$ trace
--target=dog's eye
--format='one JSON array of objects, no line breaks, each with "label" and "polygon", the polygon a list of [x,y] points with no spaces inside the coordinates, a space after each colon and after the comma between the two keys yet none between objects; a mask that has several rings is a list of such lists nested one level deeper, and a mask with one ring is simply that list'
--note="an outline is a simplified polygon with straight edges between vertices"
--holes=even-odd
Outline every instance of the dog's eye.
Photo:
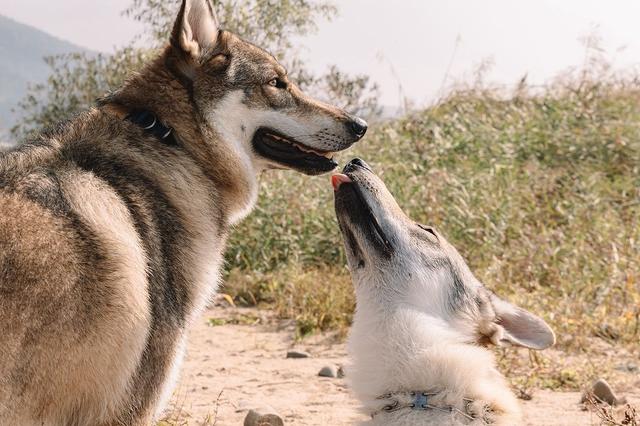
[{"label": "dog's eye", "polygon": [[269,85],[276,88],[282,89],[286,88],[286,83],[280,79],[278,78],[274,78],[268,82],[268,86]]},{"label": "dog's eye", "polygon": [[431,234],[435,237],[438,238],[434,228],[420,224],[417,224],[419,228],[420,227],[423,230],[430,233]]}]

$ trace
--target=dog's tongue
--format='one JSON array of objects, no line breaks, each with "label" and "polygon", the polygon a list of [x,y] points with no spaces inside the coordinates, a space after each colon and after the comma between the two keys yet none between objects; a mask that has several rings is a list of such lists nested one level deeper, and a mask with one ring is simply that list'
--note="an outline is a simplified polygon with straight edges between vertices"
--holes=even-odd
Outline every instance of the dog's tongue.
[{"label": "dog's tongue", "polygon": [[350,178],[346,175],[342,174],[333,174],[331,178],[331,182],[335,192],[339,189],[340,185],[344,183],[348,183],[352,182]]}]

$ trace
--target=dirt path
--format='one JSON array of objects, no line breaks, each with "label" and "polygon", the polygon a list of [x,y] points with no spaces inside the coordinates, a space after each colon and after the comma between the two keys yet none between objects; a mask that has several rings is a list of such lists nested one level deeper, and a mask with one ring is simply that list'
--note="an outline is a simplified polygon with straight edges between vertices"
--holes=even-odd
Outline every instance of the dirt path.
[{"label": "dirt path", "polygon": [[[294,346],[293,324],[266,318],[262,312],[218,307],[206,311],[191,334],[180,381],[174,396],[172,412],[168,413],[168,423],[174,425],[242,425],[246,413],[242,409],[264,403],[274,408],[283,416],[286,424],[307,425],[350,425],[367,418],[357,411],[358,404],[351,396],[344,380],[318,377],[317,373],[324,365],[340,365],[346,361],[345,345],[329,343],[330,338],[305,340],[302,345]],[[522,401],[527,425],[543,426],[598,425],[598,420],[593,414],[583,411],[577,403],[580,397],[578,393],[561,393],[540,390],[535,392],[533,401]],[[309,352],[313,357],[304,359],[285,359],[286,353],[293,348]],[[640,402],[640,394],[634,394],[631,401]],[[212,317],[215,325],[207,324]]]}]

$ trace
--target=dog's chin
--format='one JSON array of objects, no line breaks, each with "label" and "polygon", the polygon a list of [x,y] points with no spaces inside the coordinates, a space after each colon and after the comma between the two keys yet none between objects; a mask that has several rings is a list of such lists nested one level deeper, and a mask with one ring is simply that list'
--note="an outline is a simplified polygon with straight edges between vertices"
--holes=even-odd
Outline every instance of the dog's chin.
[{"label": "dog's chin", "polygon": [[333,159],[334,153],[329,151],[321,151],[317,149],[309,147],[295,140],[273,130],[266,128],[262,128],[255,132],[252,142],[253,148],[257,154],[274,164],[276,168],[292,169],[308,175],[317,175],[327,173],[335,169],[338,165]]}]

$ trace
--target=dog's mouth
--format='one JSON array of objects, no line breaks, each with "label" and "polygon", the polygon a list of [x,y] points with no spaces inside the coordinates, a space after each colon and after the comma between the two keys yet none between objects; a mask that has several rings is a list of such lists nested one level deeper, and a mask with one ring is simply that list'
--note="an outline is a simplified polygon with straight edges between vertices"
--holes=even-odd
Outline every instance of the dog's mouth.
[{"label": "dog's mouth", "polygon": [[294,169],[309,175],[315,175],[329,172],[335,168],[337,164],[333,159],[334,152],[320,150],[315,148],[311,148],[291,138],[271,129],[265,128],[261,128],[256,131],[252,142],[255,151],[262,156],[283,166]]},{"label": "dog's mouth", "polygon": [[[379,254],[388,257],[392,254],[394,248],[364,195],[357,181],[348,173],[332,176],[335,190],[335,207],[340,227],[344,237],[346,245],[358,262],[358,266],[364,266],[364,259],[362,255],[373,248]],[[364,238],[359,239],[354,235],[356,230],[351,228],[358,228],[358,236],[363,234]],[[336,179],[341,183],[336,185]]]}]

